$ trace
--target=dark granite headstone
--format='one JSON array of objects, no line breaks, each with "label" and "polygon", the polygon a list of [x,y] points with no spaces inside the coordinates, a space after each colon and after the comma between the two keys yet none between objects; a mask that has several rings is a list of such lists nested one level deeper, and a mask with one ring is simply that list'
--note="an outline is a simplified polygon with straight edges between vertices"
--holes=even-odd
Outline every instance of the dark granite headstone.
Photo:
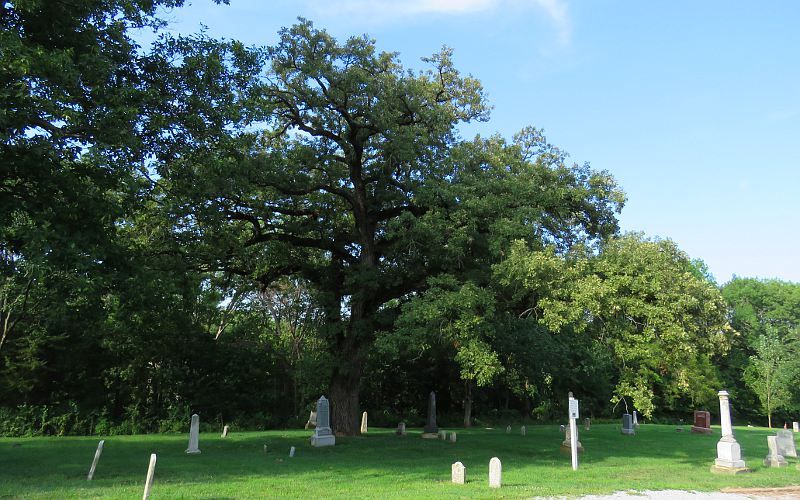
[{"label": "dark granite headstone", "polygon": [[424,428],[424,433],[429,434],[434,434],[438,433],[438,428],[436,420],[436,399],[435,392],[431,391],[429,398],[429,402],[427,418],[426,424]]}]

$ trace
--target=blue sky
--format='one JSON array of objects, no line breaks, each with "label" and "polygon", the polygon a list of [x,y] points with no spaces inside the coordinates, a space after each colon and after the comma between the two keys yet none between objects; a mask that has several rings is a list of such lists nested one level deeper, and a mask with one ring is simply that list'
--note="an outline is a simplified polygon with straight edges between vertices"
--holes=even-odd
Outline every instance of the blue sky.
[{"label": "blue sky", "polygon": [[399,52],[405,66],[421,68],[420,59],[447,45],[453,48],[457,68],[480,79],[494,108],[490,122],[464,128],[464,136],[499,134],[509,137],[527,124],[543,128],[550,142],[569,152],[573,161],[611,172],[629,197],[620,219],[622,229],[673,240],[693,258],[702,258],[721,285],[733,276],[771,278],[800,282],[800,23],[800,2],[669,1],[663,2],[584,0],[296,0],[292,1],[230,0],[231,5],[217,5],[209,0],[193,0],[192,5],[169,12],[172,31],[190,33],[205,25],[210,35],[241,40],[248,44],[269,45],[277,41],[277,31],[304,16],[340,39],[366,33],[375,38],[380,49]]}]

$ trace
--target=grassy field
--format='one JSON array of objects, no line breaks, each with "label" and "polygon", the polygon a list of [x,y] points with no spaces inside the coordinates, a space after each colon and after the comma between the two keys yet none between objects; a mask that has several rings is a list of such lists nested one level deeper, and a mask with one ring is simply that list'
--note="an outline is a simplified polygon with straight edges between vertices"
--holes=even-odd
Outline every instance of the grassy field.
[{"label": "grassy field", "polygon": [[[763,428],[735,428],[735,433],[752,474],[725,477],[709,473],[720,431],[710,436],[675,431],[676,426],[641,425],[636,436],[622,436],[617,425],[595,425],[588,431],[581,431],[580,440],[586,450],[581,456],[579,471],[571,471],[569,456],[559,451],[563,436],[555,425],[528,427],[527,437],[520,436],[518,425],[509,436],[503,428],[458,430],[458,443],[421,439],[419,429],[411,429],[407,437],[396,437],[390,429],[372,429],[365,437],[337,438],[336,447],[314,448],[308,444],[309,431],[232,432],[227,439],[204,432],[200,437],[201,455],[186,455],[187,435],[116,436],[105,438],[105,448],[93,481],[85,480],[99,437],[0,438],[0,498],[141,498],[150,452],[158,455],[152,498],[220,499],[247,498],[520,498],[536,496],[571,496],[627,490],[683,489],[709,491],[727,487],[768,487],[800,484],[800,473],[793,458],[785,469],[764,468],[761,464],[767,452],[766,437],[770,432]],[[488,462],[493,455],[502,459],[503,487],[495,491],[488,487]],[[460,460],[467,468],[467,485],[455,485],[450,482],[450,466]],[[290,446],[298,448],[294,458],[287,457]]]}]

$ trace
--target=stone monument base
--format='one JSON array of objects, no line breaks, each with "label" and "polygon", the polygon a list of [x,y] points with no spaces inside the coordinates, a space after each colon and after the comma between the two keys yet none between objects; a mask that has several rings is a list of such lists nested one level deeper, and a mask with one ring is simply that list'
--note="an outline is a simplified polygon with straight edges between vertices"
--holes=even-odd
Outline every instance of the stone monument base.
[{"label": "stone monument base", "polygon": [[311,446],[318,447],[331,446],[335,445],[335,435],[328,435],[326,436],[311,436],[310,440],[311,440]]},{"label": "stone monument base", "polygon": [[629,435],[635,435],[635,430],[633,429],[628,429],[622,428],[621,431],[622,434]]},{"label": "stone monument base", "polygon": [[711,465],[710,472],[718,474],[738,475],[739,474],[752,472],[750,468],[744,467],[739,468],[735,467],[719,466],[721,465]]},{"label": "stone monument base", "polygon": [[780,467],[784,467],[788,465],[788,463],[784,457],[780,455],[776,457],[769,455],[763,461],[764,467],[774,467],[778,468]]},{"label": "stone monument base", "polygon": [[[561,447],[560,448],[560,452],[566,454],[571,454],[571,445],[562,443]],[[582,446],[580,442],[578,442],[577,447],[577,451],[578,453],[582,453],[584,452],[584,448]]]},{"label": "stone monument base", "polygon": [[198,449],[194,450],[190,450],[188,448],[185,452],[185,453],[190,454],[199,454],[202,452]]},{"label": "stone monument base", "polygon": [[438,439],[440,438],[438,433],[423,433],[422,436],[423,439]]},{"label": "stone monument base", "polygon": [[709,435],[713,433],[713,431],[711,428],[699,427],[692,426],[691,428],[691,432],[694,433],[706,434]]}]

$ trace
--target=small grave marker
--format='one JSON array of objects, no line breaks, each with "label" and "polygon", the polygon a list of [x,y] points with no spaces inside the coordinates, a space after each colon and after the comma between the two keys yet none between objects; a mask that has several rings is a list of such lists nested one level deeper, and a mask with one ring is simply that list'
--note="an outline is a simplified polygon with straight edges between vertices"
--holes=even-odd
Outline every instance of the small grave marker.
[{"label": "small grave marker", "polygon": [[511,425],[508,425],[506,429],[506,433],[509,434],[510,434],[512,429]]},{"label": "small grave marker", "polygon": [[635,435],[635,431],[633,425],[632,415],[625,413],[622,417],[622,426],[621,433],[627,435]]},{"label": "small grave marker", "polygon": [[366,411],[362,413],[362,415],[360,431],[361,434],[365,434],[368,433],[368,422],[367,424],[368,415]]},{"label": "small grave marker", "polygon": [[451,432],[450,435],[450,442],[452,443],[456,443],[457,441],[457,439],[456,432]]},{"label": "small grave marker", "polygon": [[586,431],[590,430],[591,424],[591,419],[587,417],[587,418],[584,419],[584,427]]},{"label": "small grave marker", "polygon": [[785,457],[797,458],[797,452],[796,450],[793,432],[788,430],[778,430],[776,438],[778,453]]},{"label": "small grave marker", "polygon": [[199,446],[199,414],[193,414],[191,418],[190,430],[189,443],[188,447],[186,451],[187,454],[197,454],[201,453]]},{"label": "small grave marker", "polygon": [[143,496],[143,500],[147,500],[149,498],[153,483],[154,477],[154,473],[157,459],[156,454],[151,454],[147,473],[144,491]]},{"label": "small grave marker", "polygon": [[525,425],[522,425],[520,431],[522,436],[526,436],[526,432],[527,430]]},{"label": "small grave marker", "polygon": [[395,433],[398,435],[402,436],[406,436],[407,432],[406,430],[406,426],[405,422],[400,422],[397,429]]},{"label": "small grave marker", "polygon": [[494,488],[500,488],[502,480],[502,465],[500,459],[494,456],[490,461],[489,466],[489,487]]},{"label": "small grave marker", "polygon": [[98,444],[88,475],[86,480],[92,480],[100,457],[102,453],[104,445],[104,440],[100,440]]},{"label": "small grave marker", "polygon": [[315,411],[311,411],[307,423],[305,424],[305,428],[306,430],[313,426],[314,427],[316,427],[317,417],[317,415]]},{"label": "small grave marker", "polygon": [[289,457],[293,457],[295,456],[296,448],[293,446],[291,446],[289,452]]},{"label": "small grave marker", "polygon": [[222,438],[226,438],[228,435],[229,431],[229,427],[230,426],[226,425],[223,427],[223,431],[221,435]]},{"label": "small grave marker", "polygon": [[784,457],[779,453],[777,436],[768,436],[767,441],[769,452],[762,463],[766,467],[783,467],[788,465],[788,464]]},{"label": "small grave marker", "polygon": [[458,484],[465,484],[466,480],[466,469],[462,463],[459,461],[452,464],[451,469],[451,479],[453,483]]}]

